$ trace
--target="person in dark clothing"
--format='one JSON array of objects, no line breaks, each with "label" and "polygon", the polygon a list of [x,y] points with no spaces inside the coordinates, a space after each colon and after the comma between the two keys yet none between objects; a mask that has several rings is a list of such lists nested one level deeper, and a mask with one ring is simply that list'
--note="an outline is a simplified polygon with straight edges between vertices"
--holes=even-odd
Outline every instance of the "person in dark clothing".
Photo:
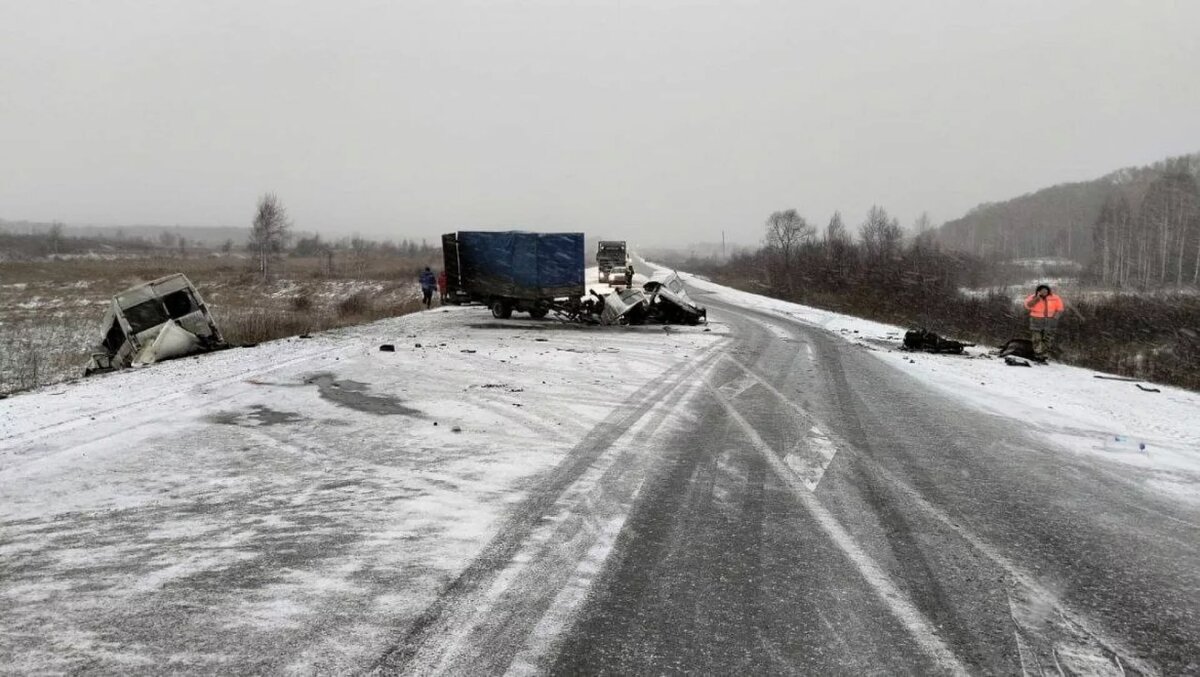
[{"label": "person in dark clothing", "polygon": [[625,271],[625,284],[627,288],[632,287],[634,274],[634,270],[632,266],[628,266]]},{"label": "person in dark clothing", "polygon": [[426,308],[430,308],[433,294],[438,285],[436,279],[430,268],[428,266],[421,272],[419,280],[423,296],[423,302]]}]

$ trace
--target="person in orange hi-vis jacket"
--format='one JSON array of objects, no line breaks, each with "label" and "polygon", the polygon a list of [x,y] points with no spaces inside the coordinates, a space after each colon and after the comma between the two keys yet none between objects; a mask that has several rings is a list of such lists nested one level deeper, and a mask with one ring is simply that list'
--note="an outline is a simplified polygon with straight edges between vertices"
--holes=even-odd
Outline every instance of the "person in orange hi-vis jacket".
[{"label": "person in orange hi-vis jacket", "polygon": [[1031,335],[1034,351],[1038,358],[1045,360],[1054,347],[1054,339],[1059,317],[1064,312],[1064,305],[1061,297],[1053,293],[1048,285],[1042,284],[1037,286],[1035,292],[1026,298],[1024,304],[1030,315],[1030,325]]}]

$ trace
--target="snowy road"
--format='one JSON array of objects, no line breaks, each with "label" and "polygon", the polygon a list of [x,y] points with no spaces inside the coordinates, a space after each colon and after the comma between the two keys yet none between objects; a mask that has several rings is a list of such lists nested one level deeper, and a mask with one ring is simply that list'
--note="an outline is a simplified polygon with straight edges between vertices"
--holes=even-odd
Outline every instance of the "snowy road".
[{"label": "snowy road", "polygon": [[[698,328],[585,329],[523,319],[498,322],[478,308],[439,311],[52,388],[0,402],[0,664],[5,671],[122,674],[181,672],[488,674],[864,674],[1200,674],[1200,478],[1196,395],[1166,388],[1158,399],[1113,403],[1109,384],[1065,367],[1015,371],[976,359],[896,355],[871,344],[888,328],[767,301],[695,281],[696,299],[710,307],[711,331]],[[1098,450],[1105,421],[1146,428],[1151,453]]]},{"label": "snowy road", "polygon": [[938,673],[1057,674],[1056,664],[1070,674],[1193,673],[1200,670],[1200,511],[1142,490],[1136,479],[1048,445],[1007,419],[986,415],[928,390],[856,345],[809,326],[709,300],[715,318],[729,323],[737,342],[717,363],[690,406],[709,426],[677,435],[664,449],[602,575],[560,648],[544,666],[556,673],[707,672],[725,674],[933,674]]}]

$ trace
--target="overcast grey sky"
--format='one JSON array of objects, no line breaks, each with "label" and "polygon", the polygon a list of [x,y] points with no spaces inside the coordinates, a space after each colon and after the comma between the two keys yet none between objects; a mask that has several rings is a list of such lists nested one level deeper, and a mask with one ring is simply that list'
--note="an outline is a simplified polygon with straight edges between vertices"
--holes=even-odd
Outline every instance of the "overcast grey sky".
[{"label": "overcast grey sky", "polygon": [[1200,148],[1200,1],[736,2],[488,2],[112,1],[0,0],[0,218],[95,223],[248,225],[258,194],[273,189],[286,204],[298,228],[386,237],[427,236],[457,228],[571,229],[653,243],[667,238],[757,240],[769,211],[793,206],[822,226],[836,208],[854,225],[874,202],[885,206],[907,224],[924,209],[940,224],[974,205]]}]

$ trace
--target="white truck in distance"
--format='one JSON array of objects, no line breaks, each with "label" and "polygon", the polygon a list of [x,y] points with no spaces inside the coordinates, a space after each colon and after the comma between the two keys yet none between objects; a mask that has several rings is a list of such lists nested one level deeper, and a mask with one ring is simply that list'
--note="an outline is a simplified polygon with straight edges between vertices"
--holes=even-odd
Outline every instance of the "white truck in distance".
[{"label": "white truck in distance", "polygon": [[623,282],[623,277],[627,264],[626,241],[599,241],[596,259],[599,270],[599,280],[603,283],[611,283],[611,278],[614,274]]}]

